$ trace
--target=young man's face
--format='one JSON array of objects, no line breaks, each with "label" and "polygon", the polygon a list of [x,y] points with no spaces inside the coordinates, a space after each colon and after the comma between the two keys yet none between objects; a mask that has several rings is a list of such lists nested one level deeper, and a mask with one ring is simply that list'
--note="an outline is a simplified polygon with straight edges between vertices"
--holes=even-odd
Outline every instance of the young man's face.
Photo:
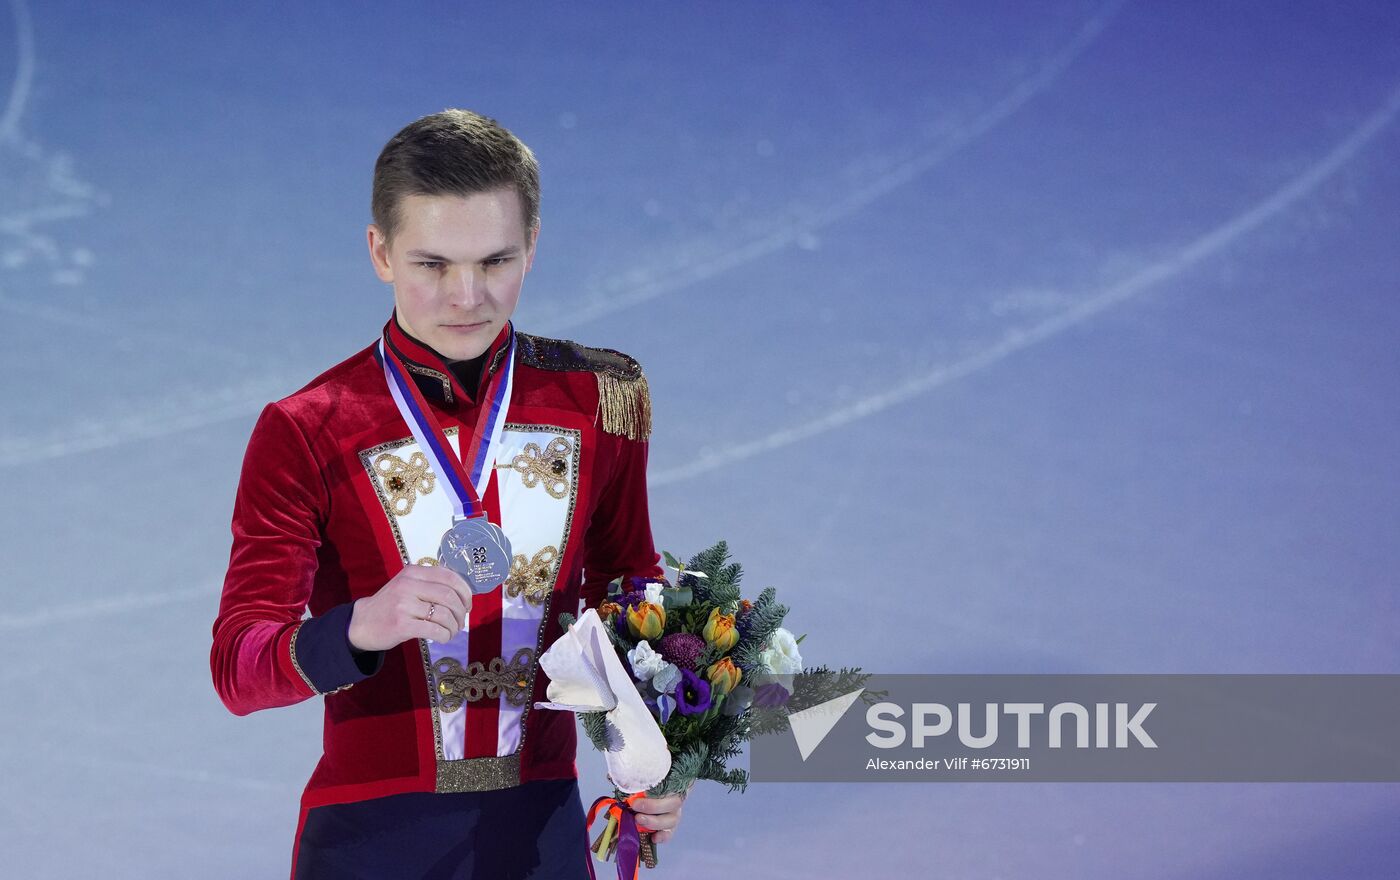
[{"label": "young man's face", "polygon": [[369,250],[379,279],[393,284],[397,318],[405,331],[449,360],[468,360],[485,352],[515,310],[524,278],[532,263],[537,229],[527,239],[519,197],[513,187],[468,195],[408,195],[400,203],[401,224],[391,243],[373,223],[368,228]]}]

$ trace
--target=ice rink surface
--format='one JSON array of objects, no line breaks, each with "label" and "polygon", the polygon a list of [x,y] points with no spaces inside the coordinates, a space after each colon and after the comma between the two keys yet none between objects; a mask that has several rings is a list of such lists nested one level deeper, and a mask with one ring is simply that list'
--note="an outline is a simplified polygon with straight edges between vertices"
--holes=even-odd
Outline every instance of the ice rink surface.
[{"label": "ice rink surface", "polygon": [[[0,543],[0,875],[19,878],[279,877],[287,871],[299,792],[319,753],[319,702],[235,719],[213,694],[207,660],[240,458],[257,410],[375,339],[392,303],[364,255],[371,169],[382,143],[410,119],[453,105],[495,115],[534,148],[544,167],[543,233],[516,325],[634,354],[647,369],[656,413],[650,472],[656,542],[682,556],[727,537],[753,592],[777,585],[808,661],[894,672],[1396,672],[1400,667],[1400,284],[1400,6],[1390,2],[741,4],[171,3],[7,0],[0,22],[0,390]],[[662,859],[666,877],[703,877],[741,863],[761,877],[1114,878],[1388,878],[1400,876],[1400,786],[1384,784],[1121,784],[755,785],[743,796],[700,785]],[[585,800],[604,792],[602,764],[585,746],[578,758]]]}]

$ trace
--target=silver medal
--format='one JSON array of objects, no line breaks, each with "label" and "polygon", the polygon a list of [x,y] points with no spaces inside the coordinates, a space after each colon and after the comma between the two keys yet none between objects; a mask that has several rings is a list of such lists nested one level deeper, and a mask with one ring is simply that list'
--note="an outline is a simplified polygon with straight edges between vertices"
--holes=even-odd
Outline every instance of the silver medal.
[{"label": "silver medal", "polygon": [[458,573],[469,585],[475,594],[487,593],[504,583],[510,573],[511,555],[509,540],[501,529],[483,515],[457,521],[443,536],[439,551],[439,563]]}]

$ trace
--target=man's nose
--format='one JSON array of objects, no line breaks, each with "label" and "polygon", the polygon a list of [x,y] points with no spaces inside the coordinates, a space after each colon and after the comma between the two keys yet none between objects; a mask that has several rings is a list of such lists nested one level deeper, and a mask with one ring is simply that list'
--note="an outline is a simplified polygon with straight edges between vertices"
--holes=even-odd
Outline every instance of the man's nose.
[{"label": "man's nose", "polygon": [[449,298],[453,303],[466,307],[475,306],[484,300],[485,279],[472,268],[462,268],[457,271],[449,274],[447,281]]}]

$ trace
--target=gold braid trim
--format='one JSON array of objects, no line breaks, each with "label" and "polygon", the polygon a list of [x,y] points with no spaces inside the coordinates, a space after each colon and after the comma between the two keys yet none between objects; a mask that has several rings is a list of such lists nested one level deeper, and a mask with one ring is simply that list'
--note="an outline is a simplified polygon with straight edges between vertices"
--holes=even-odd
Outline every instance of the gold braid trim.
[{"label": "gold braid trim", "polygon": [[646,440],[652,431],[652,418],[649,388],[645,375],[638,371],[637,378],[621,378],[611,372],[597,371],[596,375],[599,393],[599,406],[603,431],[626,437],[635,441]]}]

